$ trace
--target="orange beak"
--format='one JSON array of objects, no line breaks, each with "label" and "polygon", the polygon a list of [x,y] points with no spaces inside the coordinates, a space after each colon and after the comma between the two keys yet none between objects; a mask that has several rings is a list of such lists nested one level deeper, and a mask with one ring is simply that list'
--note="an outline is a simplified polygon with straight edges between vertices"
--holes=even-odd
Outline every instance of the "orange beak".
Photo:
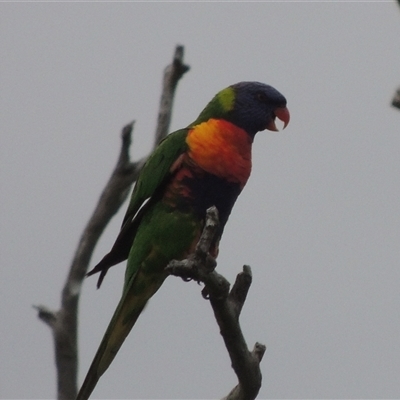
[{"label": "orange beak", "polygon": [[[275,117],[282,121],[284,123],[283,130],[287,126],[290,120],[290,115],[289,110],[285,107],[281,107],[274,110]],[[271,131],[278,131],[278,130],[275,123],[275,119],[274,119],[267,125],[266,129],[270,130]]]}]

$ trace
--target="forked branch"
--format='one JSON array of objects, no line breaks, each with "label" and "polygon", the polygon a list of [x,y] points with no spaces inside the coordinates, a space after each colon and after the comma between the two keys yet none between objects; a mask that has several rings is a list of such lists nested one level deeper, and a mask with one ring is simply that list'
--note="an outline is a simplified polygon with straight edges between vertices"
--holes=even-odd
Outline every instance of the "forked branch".
[{"label": "forked branch", "polygon": [[238,385],[222,400],[250,400],[255,399],[261,387],[262,378],[260,368],[260,363],[266,349],[264,345],[256,343],[252,351],[249,351],[240,326],[239,317],[252,281],[251,268],[245,265],[242,272],[238,274],[231,291],[229,282],[221,275],[215,271],[216,262],[208,253],[218,225],[218,213],[216,207],[211,207],[207,212],[206,224],[194,254],[182,261],[173,261],[166,267],[169,274],[181,277],[185,280],[193,279],[204,283],[203,296],[209,299],[232,363],[233,368],[238,378]]},{"label": "forked branch", "polygon": [[[129,152],[132,139],[133,122],[124,127],[122,131],[122,141],[120,154],[115,168],[101,195],[93,213],[80,238],[61,296],[61,307],[59,311],[52,311],[44,306],[34,306],[38,311],[38,317],[50,327],[53,333],[57,374],[58,400],[70,400],[75,398],[77,393],[78,350],[77,343],[78,313],[78,306],[82,284],[94,249],[102,233],[114,214],[118,211],[130,192],[132,184],[136,181],[140,170],[147,158],[146,156],[136,162],[130,162]],[[174,95],[177,84],[183,75],[189,68],[183,61],[184,48],[177,45],[172,63],[164,69],[163,86],[154,147],[167,135],[171,118],[172,108]]]}]

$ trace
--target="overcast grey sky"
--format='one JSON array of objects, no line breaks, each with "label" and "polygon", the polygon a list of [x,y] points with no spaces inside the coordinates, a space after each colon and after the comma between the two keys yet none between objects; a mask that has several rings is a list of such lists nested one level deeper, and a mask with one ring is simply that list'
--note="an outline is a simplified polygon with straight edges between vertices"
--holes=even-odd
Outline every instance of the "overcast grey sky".
[{"label": "overcast grey sky", "polygon": [[[171,130],[188,125],[217,91],[240,80],[256,80],[271,84],[286,96],[292,119],[287,129],[280,133],[262,132],[255,139],[252,176],[234,209],[221,244],[218,270],[232,282],[244,263],[252,265],[254,282],[240,320],[250,348],[256,340],[268,345],[262,364],[263,384],[259,398],[400,398],[400,154],[400,112],[390,107],[391,98],[400,81],[400,9],[395,2],[174,3],[0,3],[0,125],[1,233],[0,250],[2,277],[0,281],[0,398],[54,398],[56,392],[52,342],[49,329],[37,319],[31,304],[43,304],[57,309],[61,290],[77,241],[118,156],[120,129],[135,118],[133,158],[145,155],[152,144],[163,67],[170,62],[176,43],[185,45],[185,60],[192,67],[178,87]],[[113,363],[96,388],[92,398],[220,398],[237,383],[208,303],[201,298],[199,286],[170,277],[148,306]],[[82,382],[121,293],[124,265],[111,270],[100,291],[95,290],[95,278],[85,281],[80,310],[80,378]],[[115,218],[95,251],[92,266],[108,251],[118,231],[124,209]]]}]

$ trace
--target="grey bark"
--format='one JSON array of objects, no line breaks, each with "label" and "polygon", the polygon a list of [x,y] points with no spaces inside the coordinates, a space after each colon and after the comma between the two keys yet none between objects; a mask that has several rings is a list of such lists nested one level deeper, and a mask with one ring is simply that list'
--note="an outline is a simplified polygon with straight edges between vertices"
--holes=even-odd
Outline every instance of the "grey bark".
[{"label": "grey bark", "polygon": [[260,366],[266,347],[259,343],[255,344],[253,350],[249,351],[240,326],[239,317],[252,281],[251,268],[245,265],[242,272],[238,274],[231,291],[229,282],[221,275],[215,271],[216,263],[214,259],[209,256],[209,249],[218,225],[218,213],[216,207],[211,207],[207,212],[206,224],[194,254],[184,261],[173,261],[168,265],[167,270],[171,275],[179,276],[185,280],[193,280],[204,283],[203,296],[210,301],[219,328],[230,357],[232,365],[238,379],[238,385],[222,400],[252,400],[256,398],[261,387],[262,381]]}]

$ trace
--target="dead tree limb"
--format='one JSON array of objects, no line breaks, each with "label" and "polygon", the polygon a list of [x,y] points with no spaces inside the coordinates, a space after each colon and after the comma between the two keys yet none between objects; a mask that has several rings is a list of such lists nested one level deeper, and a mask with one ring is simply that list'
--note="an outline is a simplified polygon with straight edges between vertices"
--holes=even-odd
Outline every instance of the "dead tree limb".
[{"label": "dead tree limb", "polygon": [[400,109],[400,86],[396,91],[394,96],[393,97],[392,102],[392,106],[396,108]]},{"label": "dead tree limb", "polygon": [[[396,91],[394,96],[393,97],[391,105],[396,108],[400,109],[400,87],[398,87]],[[397,0],[398,5],[400,6],[400,0]]]},{"label": "dead tree limb", "polygon": [[264,345],[256,343],[252,351],[249,351],[239,323],[239,317],[252,281],[251,270],[249,266],[243,266],[243,272],[239,273],[231,290],[229,282],[221,275],[215,272],[216,262],[209,254],[209,249],[218,225],[218,214],[216,208],[212,207],[207,212],[206,224],[194,254],[182,261],[173,261],[166,267],[169,274],[181,277],[185,280],[193,280],[204,283],[203,296],[209,300],[232,363],[232,367],[237,375],[239,383],[223,400],[250,400],[255,399],[261,387],[262,376],[259,365],[266,349]]},{"label": "dead tree limb", "polygon": [[[130,162],[129,152],[134,122],[124,126],[122,133],[122,142],[120,154],[115,168],[101,195],[97,205],[84,230],[79,241],[61,296],[61,308],[57,311],[53,311],[44,306],[34,306],[38,311],[38,317],[50,327],[53,333],[55,352],[55,360],[57,371],[57,400],[70,400],[75,398],[77,394],[78,353],[77,340],[78,318],[78,306],[82,284],[94,249],[102,233],[114,214],[118,211],[130,192],[132,184],[136,181],[139,172],[147,157],[142,158],[136,162]],[[184,51],[183,46],[177,46],[174,53],[173,62],[164,70],[163,85],[154,146],[167,135],[171,118],[174,95],[178,82],[189,68],[183,61]]]}]

